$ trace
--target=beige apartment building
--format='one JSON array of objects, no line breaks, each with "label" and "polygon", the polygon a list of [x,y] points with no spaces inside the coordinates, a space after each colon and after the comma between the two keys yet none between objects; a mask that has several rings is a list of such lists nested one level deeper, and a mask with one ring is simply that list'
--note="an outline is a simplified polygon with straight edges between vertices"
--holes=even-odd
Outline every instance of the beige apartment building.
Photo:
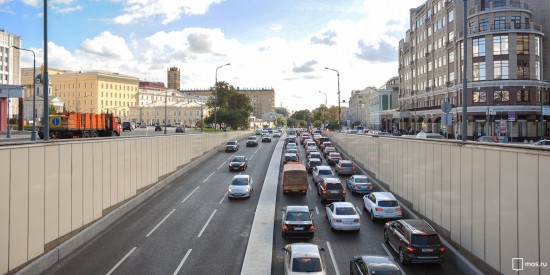
[{"label": "beige apartment building", "polygon": [[[480,135],[498,135],[512,138],[516,141],[531,140],[550,135],[548,128],[548,115],[541,120],[543,105],[550,105],[550,43],[544,41],[544,30],[550,30],[550,21],[545,19],[550,12],[549,0],[503,1],[482,1],[467,1],[467,59],[466,75],[468,82],[467,95],[468,117],[468,138],[472,139]],[[463,2],[448,0],[429,0],[420,6],[412,9],[410,15],[410,28],[406,33],[405,38],[399,42],[399,64],[401,116],[393,121],[403,130],[441,132],[441,104],[446,101],[452,104],[453,124],[446,129],[451,133],[461,132],[462,100],[462,46],[464,41],[463,26]],[[506,123],[509,119],[513,122]]]},{"label": "beige apartment building", "polygon": [[132,106],[130,109],[128,120],[135,122],[143,122],[149,125],[157,124],[161,126],[165,124],[165,109],[166,111],[166,124],[172,126],[176,123],[181,123],[182,125],[195,126],[196,122],[207,116],[211,111],[204,103],[181,101],[177,102],[173,101],[169,102],[157,101],[156,102],[141,106]]},{"label": "beige apartment building", "polygon": [[169,89],[180,90],[181,84],[181,80],[180,69],[176,67],[172,67],[167,70],[167,77],[168,87]]},{"label": "beige apartment building", "polygon": [[136,96],[139,86],[139,79],[135,77],[112,72],[100,71],[84,71],[80,72],[68,71],[48,75],[52,85],[52,94],[61,98],[65,103],[65,111],[78,112],[107,113],[106,112],[117,114],[123,121],[128,121],[128,114],[130,107],[137,106]]}]

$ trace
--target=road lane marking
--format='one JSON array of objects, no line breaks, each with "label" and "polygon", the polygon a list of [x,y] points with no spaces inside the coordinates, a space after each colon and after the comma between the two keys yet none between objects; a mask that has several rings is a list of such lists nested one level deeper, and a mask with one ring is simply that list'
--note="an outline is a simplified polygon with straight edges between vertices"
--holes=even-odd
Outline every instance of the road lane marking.
[{"label": "road lane marking", "polygon": [[226,192],[222,198],[219,203],[221,205],[225,198],[228,194],[228,191],[226,191]]},{"label": "road lane marking", "polygon": [[177,209],[173,209],[170,213],[155,226],[145,237],[149,237],[165,220]]},{"label": "road lane marking", "polygon": [[311,190],[312,188],[310,184],[308,182],[308,189]]},{"label": "road lane marking", "polygon": [[197,237],[200,238],[205,230],[207,226],[213,217],[217,210],[218,209],[215,209],[205,224],[200,232]]},{"label": "road lane marking", "polygon": [[255,152],[250,158],[249,160],[253,160],[251,159],[255,156]]},{"label": "road lane marking", "polygon": [[203,179],[203,183],[207,181],[212,175],[214,175],[215,172],[212,172],[204,181]]},{"label": "road lane marking", "polygon": [[218,170],[226,164],[225,160],[217,169]]},{"label": "road lane marking", "polygon": [[333,253],[329,242],[327,240],[326,243],[331,257],[336,274],[336,275],[340,275],[340,274],[335,258]]},{"label": "road lane marking", "polygon": [[316,206],[315,205],[315,210],[317,215],[319,215],[318,207]]},{"label": "road lane marking", "polygon": [[138,247],[133,247],[117,264],[105,275],[109,275],[113,273],[111,272],[114,272],[118,266],[119,266],[124,262],[126,258],[130,256],[130,254],[132,254],[135,250]]},{"label": "road lane marking", "polygon": [[232,159],[230,158],[234,158],[232,157],[237,153],[233,153],[228,159],[228,161]]},{"label": "road lane marking", "polygon": [[188,196],[184,198],[185,199],[180,202],[183,203],[198,189],[199,189],[200,186],[197,186]]},{"label": "road lane marking", "polygon": [[193,249],[189,249],[185,255],[175,271],[174,271],[173,275],[174,275],[178,274],[181,268],[188,257],[192,250]]},{"label": "road lane marking", "polygon": [[359,207],[356,207],[356,209],[360,215],[364,215],[363,214]]}]

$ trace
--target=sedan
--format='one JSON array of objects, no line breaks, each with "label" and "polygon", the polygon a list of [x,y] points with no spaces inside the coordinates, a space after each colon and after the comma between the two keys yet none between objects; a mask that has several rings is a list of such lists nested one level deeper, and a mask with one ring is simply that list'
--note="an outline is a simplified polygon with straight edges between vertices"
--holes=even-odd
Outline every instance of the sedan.
[{"label": "sedan", "polygon": [[273,134],[273,138],[279,138],[281,135],[279,131],[275,131]]},{"label": "sedan", "polygon": [[320,183],[323,178],[331,178],[335,177],[335,176],[332,170],[329,166],[315,166],[317,167],[313,168],[312,173],[313,179],[315,183]]},{"label": "sedan", "polygon": [[315,158],[311,158],[307,161],[306,166],[306,171],[307,169],[308,173],[312,173],[312,172],[315,166],[316,167],[322,165],[322,163],[321,159]]},{"label": "sedan", "polygon": [[177,126],[175,130],[176,133],[185,133],[185,129],[181,126]]},{"label": "sedan", "polygon": [[363,256],[357,256],[351,259],[350,264],[350,275],[376,274],[393,275],[399,275],[403,274],[400,268],[395,261],[391,258],[387,256],[382,256],[367,255]]},{"label": "sedan", "polygon": [[237,152],[239,149],[239,143],[236,141],[235,140],[227,142],[225,150],[225,152]]},{"label": "sedan", "polygon": [[[342,158],[340,154],[341,153],[332,152],[334,153],[329,153],[329,155],[327,157],[327,163],[330,165],[334,165],[339,162]],[[330,148],[329,146],[328,148]]]},{"label": "sedan", "polygon": [[348,231],[352,230],[359,231],[361,226],[360,221],[360,217],[356,210],[354,206],[351,202],[334,202],[326,206],[326,215],[332,230],[344,230]]},{"label": "sedan", "polygon": [[285,238],[287,237],[310,238],[310,239],[314,237],[314,229],[315,229],[311,213],[312,209],[310,209],[306,206],[288,206],[282,209],[282,237]]},{"label": "sedan", "polygon": [[235,156],[230,160],[229,167],[229,171],[230,171],[238,170],[245,171],[247,167],[248,158],[247,160],[246,156]]},{"label": "sedan", "polygon": [[355,172],[355,167],[353,163],[351,161],[347,160],[341,160],[336,163],[335,169],[338,175],[353,175]]},{"label": "sedan", "polygon": [[238,175],[234,176],[231,182],[228,187],[228,197],[231,198],[250,198],[251,195],[253,191],[253,180],[251,176],[249,175]]},{"label": "sedan", "polygon": [[352,194],[359,193],[371,193],[374,189],[369,177],[365,175],[353,175],[347,179],[346,180],[346,184],[347,188],[351,191]]},{"label": "sedan", "polygon": [[284,251],[284,275],[297,274],[326,275],[326,268],[320,253],[323,249],[314,244],[306,243],[295,243],[286,245],[282,250]]},{"label": "sedan", "polygon": [[286,153],[283,159],[283,164],[292,163],[300,163],[300,160],[298,155],[294,153]]},{"label": "sedan", "polygon": [[268,134],[264,134],[266,135],[262,135],[262,142],[271,142],[272,140],[271,136]]}]

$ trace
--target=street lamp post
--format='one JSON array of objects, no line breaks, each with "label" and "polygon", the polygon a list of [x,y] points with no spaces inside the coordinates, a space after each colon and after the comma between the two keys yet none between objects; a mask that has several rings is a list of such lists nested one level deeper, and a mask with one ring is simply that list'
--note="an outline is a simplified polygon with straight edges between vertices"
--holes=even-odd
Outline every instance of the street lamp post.
[{"label": "street lamp post", "polygon": [[8,88],[7,107],[8,107],[7,110],[7,129],[6,138],[11,138],[11,132],[10,115],[10,110],[11,100],[10,95],[10,91]]},{"label": "street lamp post", "polygon": [[325,106],[327,106],[327,93],[320,91],[317,92],[321,93],[325,95]]},{"label": "street lamp post", "polygon": [[36,90],[36,78],[35,80],[36,74],[36,57],[35,52],[29,49],[24,49],[17,46],[11,46],[14,48],[20,50],[32,52],[33,56],[33,78],[32,76],[33,84],[33,109],[32,113],[33,119],[33,123],[31,135],[31,141],[36,141]]},{"label": "street lamp post", "polygon": [[463,67],[462,74],[463,78],[462,93],[462,130],[462,141],[466,143],[467,137],[467,77],[466,73],[467,69],[467,40],[468,36],[467,29],[467,4],[468,0],[463,0],[464,5],[463,16],[463,45]]},{"label": "street lamp post", "polygon": [[218,99],[217,86],[218,80],[217,82],[217,77],[218,69],[219,69],[223,67],[231,65],[228,63],[217,67],[215,71],[215,85],[214,87],[216,95],[215,96],[215,113],[214,128],[215,132],[217,129],[217,105]]},{"label": "street lamp post", "polygon": [[337,72],[338,91],[338,129],[341,133],[341,115],[340,98],[340,93],[339,76],[339,71],[337,70],[326,67],[324,68],[330,70]]},{"label": "street lamp post", "polygon": [[166,136],[167,132],[167,90],[169,89],[166,89],[165,92],[165,104],[164,113],[165,117],[164,122],[164,133]]},{"label": "street lamp post", "polygon": [[43,100],[44,98],[43,131],[43,140],[48,142],[49,138],[49,90],[48,67],[48,49],[47,26],[47,0],[44,0],[44,8],[43,6],[44,14],[44,44],[43,42],[44,48],[44,56],[43,60],[44,64],[44,69],[42,74],[43,76],[44,93]]}]

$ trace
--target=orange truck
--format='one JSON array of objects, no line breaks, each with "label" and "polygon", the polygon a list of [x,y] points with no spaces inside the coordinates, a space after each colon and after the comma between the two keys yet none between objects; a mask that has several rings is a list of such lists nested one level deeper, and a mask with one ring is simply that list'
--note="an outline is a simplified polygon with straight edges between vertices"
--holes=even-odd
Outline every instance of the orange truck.
[{"label": "orange truck", "polygon": [[121,127],[120,118],[112,114],[77,113],[75,112],[64,112],[49,115],[49,125],[50,137],[59,139],[68,138],[88,138],[114,136],[120,136]]}]

